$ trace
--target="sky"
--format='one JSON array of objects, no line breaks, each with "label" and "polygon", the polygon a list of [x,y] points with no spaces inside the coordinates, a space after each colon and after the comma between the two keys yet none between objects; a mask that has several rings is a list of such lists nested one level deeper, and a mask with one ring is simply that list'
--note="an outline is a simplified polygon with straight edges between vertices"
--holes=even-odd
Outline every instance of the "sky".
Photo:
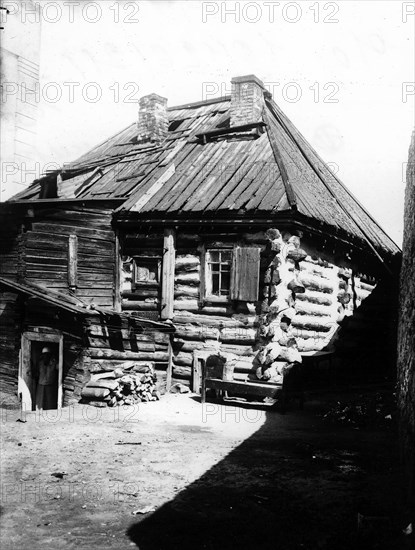
[{"label": "sky", "polygon": [[41,2],[40,109],[37,152],[40,163],[54,162],[61,164],[72,160],[137,119],[139,97],[154,92],[167,97],[170,106],[229,94],[231,77],[253,73],[263,81],[281,108],[353,193],[398,244],[402,242],[403,211],[406,163],[411,134],[415,124],[414,103],[414,53],[415,15],[411,14],[413,3],[394,0],[263,2],[206,2],[193,0],[141,2],[92,1]]}]

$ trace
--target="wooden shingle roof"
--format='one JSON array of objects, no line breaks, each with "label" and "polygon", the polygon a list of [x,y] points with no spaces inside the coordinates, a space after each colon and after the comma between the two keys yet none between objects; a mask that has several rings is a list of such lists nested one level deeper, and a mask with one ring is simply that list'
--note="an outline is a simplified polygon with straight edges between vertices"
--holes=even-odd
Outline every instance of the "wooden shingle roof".
[{"label": "wooden shingle roof", "polygon": [[[229,128],[230,97],[168,108],[170,127],[167,138],[161,143],[137,143],[135,122],[64,168],[59,186],[62,196],[88,200],[99,199],[126,199],[115,213],[121,218],[132,216],[143,220],[162,215],[164,219],[174,218],[221,217],[226,219],[250,217],[277,217],[283,213],[311,220],[335,232],[341,232],[363,241],[376,251],[396,254],[400,250],[370,215],[332,172],[271,98],[266,99],[261,123],[250,127]],[[37,182],[11,200],[35,199],[39,197],[41,182]]]}]

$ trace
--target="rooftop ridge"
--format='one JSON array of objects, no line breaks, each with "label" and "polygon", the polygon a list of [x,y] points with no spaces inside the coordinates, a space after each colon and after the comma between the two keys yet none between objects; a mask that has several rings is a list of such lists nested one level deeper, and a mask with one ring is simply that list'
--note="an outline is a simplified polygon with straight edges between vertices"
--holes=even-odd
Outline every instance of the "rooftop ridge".
[{"label": "rooftop ridge", "polygon": [[221,96],[217,98],[213,98],[208,100],[203,100],[196,102],[187,103],[180,105],[168,107],[166,111],[170,111],[182,109],[191,109],[196,107],[200,107],[217,103],[221,103],[226,102],[231,100],[230,94],[225,96]]}]

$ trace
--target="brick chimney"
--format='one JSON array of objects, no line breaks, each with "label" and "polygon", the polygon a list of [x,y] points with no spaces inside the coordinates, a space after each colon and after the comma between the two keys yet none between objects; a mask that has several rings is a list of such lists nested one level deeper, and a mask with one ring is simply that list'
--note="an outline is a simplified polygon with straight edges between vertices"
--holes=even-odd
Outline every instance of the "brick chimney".
[{"label": "brick chimney", "polygon": [[231,127],[258,122],[261,122],[261,116],[264,105],[264,96],[265,88],[263,83],[254,74],[232,78],[231,106],[230,111],[230,123]]},{"label": "brick chimney", "polygon": [[139,101],[139,114],[137,126],[138,136],[138,141],[162,141],[167,135],[168,130],[167,99],[154,93],[143,97]]}]

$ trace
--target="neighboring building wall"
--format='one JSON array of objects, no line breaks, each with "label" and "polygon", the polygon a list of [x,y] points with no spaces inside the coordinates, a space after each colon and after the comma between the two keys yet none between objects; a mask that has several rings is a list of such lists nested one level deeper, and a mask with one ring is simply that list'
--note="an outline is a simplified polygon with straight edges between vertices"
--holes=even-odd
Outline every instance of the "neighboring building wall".
[{"label": "neighboring building wall", "polygon": [[415,498],[415,368],[415,132],[413,132],[408,161],[405,206],[405,219],[400,293],[400,313],[398,343],[398,405],[400,416],[400,432],[401,452],[406,474],[408,496],[411,500]]},{"label": "neighboring building wall", "polygon": [[1,32],[1,41],[0,56],[2,92],[1,127],[1,140],[0,144],[1,158],[1,177],[0,200],[5,200],[28,186],[39,173],[39,168],[36,167],[36,141],[39,101],[39,69],[41,24],[40,19],[40,5],[30,0],[19,0],[8,4],[10,14],[1,13],[4,28]]}]

